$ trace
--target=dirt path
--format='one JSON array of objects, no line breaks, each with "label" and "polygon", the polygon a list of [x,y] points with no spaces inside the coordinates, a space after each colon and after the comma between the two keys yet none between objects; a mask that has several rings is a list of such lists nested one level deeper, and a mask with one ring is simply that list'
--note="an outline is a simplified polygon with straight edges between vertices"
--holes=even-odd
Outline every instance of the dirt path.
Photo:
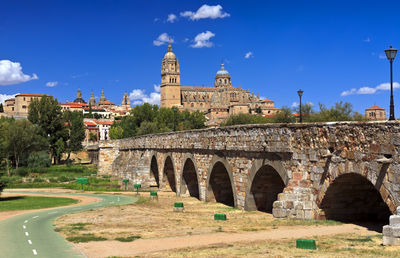
[{"label": "dirt path", "polygon": [[291,239],[305,237],[351,233],[376,233],[365,228],[352,224],[334,226],[324,226],[294,227],[267,231],[243,233],[217,233],[198,235],[178,237],[151,239],[141,239],[128,243],[113,241],[93,242],[77,244],[78,248],[82,250],[88,257],[129,256],[133,256],[155,252],[159,251],[192,247],[197,247],[218,244],[225,244],[237,242],[247,242],[263,240]]},{"label": "dirt path", "polygon": [[[76,204],[68,205],[69,206],[78,206],[96,202],[100,200],[99,198],[84,196],[68,195],[68,193],[64,194],[66,195],[58,195],[55,197],[60,197],[76,199],[80,201]],[[58,207],[54,207],[42,209],[19,210],[12,211],[8,211],[0,212],[0,221],[8,218],[13,217],[18,215],[41,210],[47,210],[57,208],[61,207],[60,206]],[[3,197],[22,196],[47,196],[49,195],[39,194],[23,193],[19,193],[3,192],[1,196]],[[23,189],[27,191],[29,190],[32,191],[36,190],[34,189]],[[58,189],[52,192],[58,192],[59,193]],[[47,189],[50,191],[51,193],[51,189]]]}]

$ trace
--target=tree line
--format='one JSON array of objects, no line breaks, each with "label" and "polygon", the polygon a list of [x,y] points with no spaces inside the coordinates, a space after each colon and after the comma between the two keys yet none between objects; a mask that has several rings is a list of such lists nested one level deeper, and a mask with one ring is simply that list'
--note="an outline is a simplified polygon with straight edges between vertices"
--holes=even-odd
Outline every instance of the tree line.
[{"label": "tree line", "polygon": [[115,122],[110,130],[110,139],[118,139],[142,135],[165,132],[188,130],[205,128],[206,119],[204,113],[199,111],[192,112],[192,113],[186,110],[182,112],[176,109],[170,108],[159,108],[158,105],[153,105],[146,103],[139,105],[132,108],[128,115]]},{"label": "tree line", "polygon": [[[347,102],[344,103],[342,101],[335,103],[333,107],[328,108],[323,104],[319,103],[319,110],[318,112],[314,110],[313,106],[309,103],[302,105],[302,118],[303,122],[321,122],[344,121],[366,121],[367,119],[361,114],[353,110],[352,104]],[[233,115],[226,119],[220,126],[227,126],[243,124],[253,124],[276,123],[293,123],[298,121],[298,115],[300,112],[299,107],[293,109],[284,106],[279,110],[275,116],[267,118],[260,115],[243,114]]]}]

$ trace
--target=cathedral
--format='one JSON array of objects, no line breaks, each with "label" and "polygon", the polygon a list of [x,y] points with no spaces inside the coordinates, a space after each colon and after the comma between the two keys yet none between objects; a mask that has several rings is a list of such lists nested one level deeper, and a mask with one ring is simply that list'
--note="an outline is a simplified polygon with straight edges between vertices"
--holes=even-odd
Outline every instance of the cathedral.
[{"label": "cathedral", "polygon": [[220,69],[216,74],[214,83],[214,87],[194,86],[180,86],[180,69],[178,59],[172,50],[171,42],[169,43],[167,52],[162,60],[161,73],[161,107],[168,107],[166,108],[176,107],[180,110],[201,111],[205,113],[207,120],[207,125],[212,126],[216,126],[231,115],[242,113],[249,113],[263,115],[269,117],[274,115],[279,110],[274,106],[274,102],[268,99],[260,99],[259,95],[255,96],[254,94],[247,90],[242,89],[240,84],[238,88],[233,86],[229,72],[225,68],[223,62]]}]

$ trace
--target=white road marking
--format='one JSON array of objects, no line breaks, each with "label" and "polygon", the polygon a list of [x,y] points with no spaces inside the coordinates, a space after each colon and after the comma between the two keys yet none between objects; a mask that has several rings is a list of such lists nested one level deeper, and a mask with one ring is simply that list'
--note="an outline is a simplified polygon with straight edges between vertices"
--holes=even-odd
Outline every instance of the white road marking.
[{"label": "white road marking", "polygon": [[24,223],[27,223],[28,221],[29,220],[25,220]]},{"label": "white road marking", "polygon": [[29,233],[27,232],[24,233],[26,234],[24,235],[29,236]]},{"label": "white road marking", "polygon": [[31,246],[32,245],[32,241],[30,240],[28,240],[28,242]]},{"label": "white road marking", "polygon": [[32,250],[34,255],[37,255],[37,253],[36,249],[34,249]]},{"label": "white road marking", "polygon": [[23,225],[23,228],[26,229],[26,227],[27,226]]},{"label": "white road marking", "polygon": [[56,211],[54,212],[50,212],[47,214],[54,214],[58,212]]},{"label": "white road marking", "polygon": [[34,216],[33,219],[40,217],[38,216]]}]

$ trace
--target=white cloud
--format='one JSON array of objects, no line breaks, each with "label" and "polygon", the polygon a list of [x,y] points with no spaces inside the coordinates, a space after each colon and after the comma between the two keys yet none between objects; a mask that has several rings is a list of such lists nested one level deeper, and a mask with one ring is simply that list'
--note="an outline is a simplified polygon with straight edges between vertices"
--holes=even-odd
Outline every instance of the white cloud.
[{"label": "white cloud", "polygon": [[89,73],[87,72],[80,74],[75,74],[71,75],[71,78],[75,79],[78,78],[84,77],[89,75]]},{"label": "white cloud", "polygon": [[[293,102],[291,106],[293,108],[297,108],[299,105],[299,103],[295,102]],[[311,102],[307,102],[304,104],[308,105],[312,106],[311,107],[315,105]],[[303,103],[302,106],[304,105]]]},{"label": "white cloud", "polygon": [[160,92],[160,85],[154,84],[153,87],[154,87],[154,91],[156,92]]},{"label": "white cloud", "polygon": [[46,86],[49,87],[55,87],[58,83],[58,81],[50,81],[46,83]]},{"label": "white cloud", "polygon": [[18,93],[17,94],[11,95],[4,94],[0,94],[0,103],[4,103],[5,100],[10,99],[15,97]]},{"label": "white cloud", "polygon": [[207,18],[213,19],[229,17],[230,15],[231,14],[222,11],[222,6],[220,5],[210,6],[205,4],[199,8],[196,12],[188,11],[182,12],[179,14],[183,17],[187,17],[192,20],[206,19]]},{"label": "white cloud", "polygon": [[191,45],[192,48],[196,48],[211,47],[213,46],[213,43],[209,41],[210,39],[211,38],[215,36],[215,34],[209,31],[204,32],[200,33],[194,38],[194,44]]},{"label": "white cloud", "polygon": [[160,46],[166,43],[167,43],[170,39],[172,44],[174,41],[167,33],[163,33],[159,35],[157,39],[153,41],[153,45],[158,46]]},{"label": "white cloud", "polygon": [[379,59],[386,59],[387,58],[385,54],[379,54],[378,58],[379,56]]},{"label": "white cloud", "polygon": [[153,18],[155,19],[152,21],[157,22],[159,21],[159,18]]},{"label": "white cloud", "polygon": [[160,86],[155,84],[153,85],[155,92],[150,93],[150,95],[145,94],[145,90],[139,89],[135,89],[131,92],[129,96],[132,101],[133,101],[133,105],[139,105],[145,103],[160,105]]},{"label": "white cloud", "polygon": [[368,37],[364,40],[363,41],[368,43],[371,42],[371,39]]},{"label": "white cloud", "polygon": [[252,52],[250,51],[246,53],[244,57],[247,59],[248,59],[254,56]]},{"label": "white cloud", "polygon": [[[341,94],[342,97],[352,95],[359,95],[374,94],[378,92],[379,91],[386,90],[390,90],[390,83],[382,83],[374,87],[365,86],[358,89],[354,88],[351,89],[346,91],[343,91]],[[397,89],[400,88],[400,84],[398,82],[394,82],[393,85],[393,89]]]},{"label": "white cloud", "polygon": [[9,85],[16,84],[29,81],[31,80],[38,79],[38,75],[34,74],[32,76],[24,74],[22,71],[22,66],[17,62],[13,62],[9,60],[0,60],[0,85]]},{"label": "white cloud", "polygon": [[177,16],[174,14],[169,14],[167,20],[167,22],[173,23],[177,20]]}]

